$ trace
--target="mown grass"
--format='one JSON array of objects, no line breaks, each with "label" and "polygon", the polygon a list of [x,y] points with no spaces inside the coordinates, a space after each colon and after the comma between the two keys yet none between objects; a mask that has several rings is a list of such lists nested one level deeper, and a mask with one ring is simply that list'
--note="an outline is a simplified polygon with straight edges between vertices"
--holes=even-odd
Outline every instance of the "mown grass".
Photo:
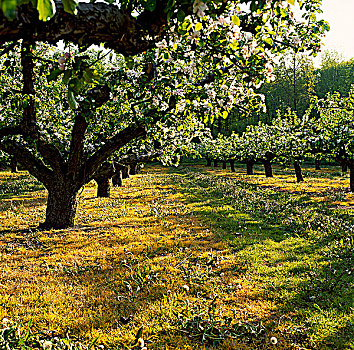
[{"label": "mown grass", "polygon": [[[333,186],[331,197],[324,185],[322,193],[315,184],[338,179],[310,171],[314,184],[303,190],[290,180],[285,185],[281,175],[267,180],[263,175],[248,177],[223,171],[189,167],[174,169],[150,167],[141,174],[127,180],[122,188],[114,189],[110,199],[95,199],[95,185],[91,182],[80,195],[76,226],[70,230],[38,231],[34,229],[44,217],[46,193],[34,186],[11,194],[13,178],[1,173],[9,188],[0,205],[0,261],[1,273],[0,296],[0,318],[6,317],[22,325],[32,319],[34,332],[41,331],[41,339],[66,338],[90,341],[98,337],[96,344],[113,349],[143,349],[137,341],[137,335],[143,339],[148,349],[204,349],[208,348],[225,349],[353,349],[353,220],[350,209],[351,195],[345,191],[341,195],[341,206],[336,205],[338,186]],[[278,340],[276,346],[271,343],[272,336]]]}]

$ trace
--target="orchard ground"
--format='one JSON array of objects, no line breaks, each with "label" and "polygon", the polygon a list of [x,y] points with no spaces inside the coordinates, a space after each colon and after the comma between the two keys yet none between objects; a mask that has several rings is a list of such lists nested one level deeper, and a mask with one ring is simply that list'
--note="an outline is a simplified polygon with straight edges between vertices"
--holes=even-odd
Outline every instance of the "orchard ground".
[{"label": "orchard ground", "polygon": [[112,189],[110,199],[95,199],[96,185],[90,182],[80,194],[75,228],[65,230],[39,231],[35,228],[44,220],[46,193],[40,184],[23,172],[15,174],[0,171],[0,265],[1,269],[0,294],[0,318],[7,318],[24,330],[31,321],[32,342],[65,338],[89,344],[97,338],[93,347],[103,345],[108,349],[142,349],[142,338],[147,349],[354,349],[353,290],[353,267],[354,195],[348,192],[349,179],[340,175],[339,168],[328,167],[320,171],[304,169],[305,182],[297,185],[292,170],[275,169],[275,178],[265,178],[257,167],[255,175],[246,177],[244,167],[238,167],[236,172],[190,165],[177,168],[149,166],[140,174],[125,180],[123,187]]}]

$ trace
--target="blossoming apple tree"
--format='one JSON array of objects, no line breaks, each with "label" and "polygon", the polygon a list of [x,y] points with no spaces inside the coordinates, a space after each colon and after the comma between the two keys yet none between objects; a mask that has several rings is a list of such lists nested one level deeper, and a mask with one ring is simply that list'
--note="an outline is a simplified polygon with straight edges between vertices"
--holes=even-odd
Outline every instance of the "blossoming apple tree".
[{"label": "blossoming apple tree", "polygon": [[[116,5],[104,2],[78,3],[74,0],[64,0],[60,3],[52,0],[41,0],[24,3],[15,0],[1,0],[0,25],[1,63],[0,150],[17,158],[18,162],[45,185],[49,193],[44,228],[65,228],[74,225],[77,193],[94,175],[103,163],[115,152],[137,138],[146,136],[151,128],[158,122],[178,121],[192,115],[200,119],[224,117],[234,108],[243,108],[245,97],[252,100],[252,86],[258,85],[272,74],[272,61],[275,55],[291,45],[299,50],[319,51],[321,36],[328,27],[325,21],[316,19],[316,13],[320,12],[319,0],[298,0],[304,16],[302,20],[296,20],[292,8],[295,0],[250,0],[230,1],[212,0],[204,1],[125,0]],[[102,44],[113,53],[111,61],[106,59],[100,66],[101,57],[84,53],[91,44]],[[52,49],[38,43],[44,42],[54,44],[63,39],[68,47],[59,57]]]}]

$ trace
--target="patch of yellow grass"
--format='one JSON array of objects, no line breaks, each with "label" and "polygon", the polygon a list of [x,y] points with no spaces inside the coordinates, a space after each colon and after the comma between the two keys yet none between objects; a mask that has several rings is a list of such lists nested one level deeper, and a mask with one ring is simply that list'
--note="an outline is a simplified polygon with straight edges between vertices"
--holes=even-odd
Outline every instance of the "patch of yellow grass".
[{"label": "patch of yellow grass", "polygon": [[[235,308],[241,320],[255,321],[266,320],[274,313],[274,305],[259,298],[259,286],[241,276],[234,276],[231,267],[235,258],[217,233],[212,231],[201,222],[182,194],[175,191],[164,168],[148,169],[142,174],[127,180],[122,188],[114,188],[109,199],[95,199],[96,186],[90,182],[79,196],[75,228],[64,230],[38,232],[34,229],[44,218],[46,192],[41,191],[4,199],[1,204],[0,219],[0,263],[1,273],[0,296],[0,319],[6,317],[21,324],[31,319],[38,329],[52,330],[60,334],[67,332],[81,338],[92,338],[98,336],[101,343],[116,344],[119,348],[131,342],[139,328],[143,327],[145,339],[151,340],[153,349],[205,349],[204,345],[189,339],[176,331],[174,309],[176,299],[206,306],[218,294],[217,304],[219,312],[228,315]],[[2,172],[0,176],[1,181],[20,175]],[[210,267],[205,263],[214,256],[218,262]],[[139,272],[142,277],[139,288],[137,283]],[[124,317],[130,317],[130,321],[124,325]],[[231,348],[226,344],[225,349]]]}]

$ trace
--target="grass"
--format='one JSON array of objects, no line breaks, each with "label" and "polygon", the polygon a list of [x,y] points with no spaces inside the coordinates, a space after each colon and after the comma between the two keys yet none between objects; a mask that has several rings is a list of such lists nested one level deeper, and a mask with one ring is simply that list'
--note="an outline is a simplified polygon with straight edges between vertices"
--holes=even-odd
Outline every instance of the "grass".
[{"label": "grass", "polygon": [[33,337],[41,341],[52,340],[55,348],[66,348],[61,339],[79,340],[87,346],[97,338],[93,347],[100,346],[111,349],[143,349],[142,342],[149,349],[353,349],[353,238],[352,195],[341,188],[348,185],[348,179],[331,174],[330,168],[320,173],[309,169],[306,183],[298,185],[288,171],[277,169],[275,178],[267,179],[262,175],[246,177],[240,168],[236,175],[226,171],[189,166],[175,169],[149,167],[141,174],[126,180],[122,188],[114,189],[110,199],[95,199],[96,186],[91,182],[79,196],[76,227],[68,230],[38,231],[34,228],[44,219],[46,194],[35,181],[23,173],[18,174],[0,173],[0,272],[0,319],[6,317],[23,330],[31,319]]}]

